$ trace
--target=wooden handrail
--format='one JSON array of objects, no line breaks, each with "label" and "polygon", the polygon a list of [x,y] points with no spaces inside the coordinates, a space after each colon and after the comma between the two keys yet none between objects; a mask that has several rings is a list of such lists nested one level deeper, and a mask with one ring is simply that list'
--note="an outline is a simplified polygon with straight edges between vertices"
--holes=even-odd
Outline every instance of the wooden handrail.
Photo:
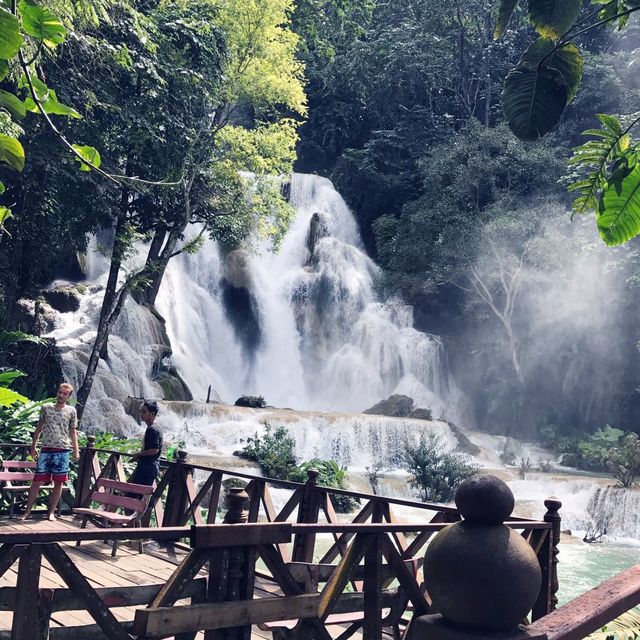
[{"label": "wooden handrail", "polygon": [[561,607],[534,622],[527,628],[530,633],[544,633],[548,640],[581,640],[640,603],[640,563],[620,573]]}]

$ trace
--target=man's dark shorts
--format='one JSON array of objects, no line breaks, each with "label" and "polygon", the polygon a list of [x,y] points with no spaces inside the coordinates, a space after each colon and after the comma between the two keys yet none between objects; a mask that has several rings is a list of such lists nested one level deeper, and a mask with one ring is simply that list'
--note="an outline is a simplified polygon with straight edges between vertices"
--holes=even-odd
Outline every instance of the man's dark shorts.
[{"label": "man's dark shorts", "polygon": [[52,482],[66,482],[68,479],[70,452],[67,450],[53,450],[43,449],[39,454],[34,476],[34,481]]}]

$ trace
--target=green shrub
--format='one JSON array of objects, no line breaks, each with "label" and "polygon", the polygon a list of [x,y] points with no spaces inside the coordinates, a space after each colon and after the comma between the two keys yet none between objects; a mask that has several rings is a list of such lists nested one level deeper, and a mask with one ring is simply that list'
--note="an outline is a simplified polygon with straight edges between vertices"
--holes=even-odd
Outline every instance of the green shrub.
[{"label": "green shrub", "polygon": [[[342,489],[346,488],[347,469],[333,460],[312,459],[299,465],[294,453],[295,441],[284,426],[273,427],[267,423],[262,437],[247,438],[247,443],[242,450],[233,452],[237,456],[259,463],[262,472],[266,477],[279,480],[298,482],[305,482],[307,478],[307,471],[313,467],[320,472],[317,481],[320,485]],[[352,511],[360,502],[349,496],[336,495],[332,497],[332,502],[337,512],[347,513]]]},{"label": "green shrub", "polygon": [[294,453],[295,441],[282,424],[274,429],[266,422],[264,434],[260,438],[257,433],[254,438],[248,438],[247,443],[241,451],[233,452],[238,456],[258,463],[263,473],[266,477],[283,480],[299,479],[297,472],[297,460]]},{"label": "green shrub", "polygon": [[478,468],[470,462],[469,456],[456,452],[450,452],[446,451],[440,438],[433,434],[422,434],[418,445],[407,441],[404,452],[405,462],[405,467],[411,475],[410,483],[420,490],[422,501],[446,502],[452,499],[456,488],[462,481],[478,472]]},{"label": "green shrub", "polygon": [[[323,460],[316,458],[301,464],[298,468],[301,476],[301,480],[306,479],[308,469],[315,469],[319,472],[317,483],[322,486],[340,489],[346,489],[346,481],[348,474],[347,467],[342,467],[334,460]],[[360,500],[351,496],[339,494],[331,494],[331,500],[335,510],[339,513],[350,513],[356,509],[360,504]]]}]

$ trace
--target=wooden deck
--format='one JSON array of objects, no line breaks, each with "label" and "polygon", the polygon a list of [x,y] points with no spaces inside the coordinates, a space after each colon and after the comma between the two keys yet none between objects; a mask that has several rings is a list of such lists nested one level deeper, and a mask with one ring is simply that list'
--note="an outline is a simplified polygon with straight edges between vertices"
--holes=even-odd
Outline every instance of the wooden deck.
[{"label": "wooden deck", "polygon": [[[96,588],[115,588],[161,584],[167,580],[187,553],[187,549],[180,546],[160,544],[155,542],[145,543],[143,555],[139,553],[133,543],[119,546],[116,558],[111,558],[111,545],[101,541],[84,542],[78,547],[72,542],[62,543],[63,548],[92,586]],[[0,519],[0,533],[21,533],[79,529],[78,521],[70,516],[63,516],[55,522],[36,517],[26,522],[16,520]],[[51,629],[54,634],[54,628],[94,624],[93,620],[87,611],[79,610],[53,612],[51,619]],[[43,557],[39,588],[66,588],[64,581]],[[15,587],[17,582],[18,563],[16,562],[0,579],[0,601],[2,601],[2,587]],[[276,586],[258,578],[256,582],[254,597],[258,598],[276,594],[280,595]],[[12,612],[0,611],[0,638],[10,637],[12,622]],[[112,612],[119,621],[133,621],[136,606],[111,608]],[[272,632],[260,630],[255,624],[252,629],[252,640],[272,639]],[[335,625],[326,628],[334,639],[338,637],[349,625]],[[351,637],[362,638],[362,632],[357,632]],[[177,604],[189,604],[190,600],[183,600]],[[197,638],[204,638],[204,633],[198,633]],[[208,575],[203,569],[199,575]]]}]

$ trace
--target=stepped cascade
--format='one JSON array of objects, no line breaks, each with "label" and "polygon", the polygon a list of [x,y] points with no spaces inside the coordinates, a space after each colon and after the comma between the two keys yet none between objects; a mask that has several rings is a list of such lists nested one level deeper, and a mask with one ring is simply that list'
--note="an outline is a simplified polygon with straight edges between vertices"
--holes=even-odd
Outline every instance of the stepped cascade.
[{"label": "stepped cascade", "polygon": [[[397,300],[381,301],[376,289],[381,271],[365,253],[353,216],[329,180],[315,176],[294,174],[289,188],[296,215],[277,253],[265,242],[255,241],[251,248],[224,252],[216,242],[209,240],[196,255],[180,255],[169,264],[157,301],[159,315],[129,299],[109,342],[109,361],[102,361],[87,409],[88,423],[118,420],[123,427],[130,421],[120,408],[128,395],[174,398],[160,372],[173,371],[183,379],[196,400],[205,400],[210,384],[219,399],[231,403],[242,394],[261,395],[276,406],[329,411],[361,411],[395,392],[413,397],[417,405],[431,409],[435,417],[457,420],[462,397],[447,371],[446,356],[440,338],[414,330],[412,308]],[[92,281],[78,311],[60,315],[54,335],[61,347],[66,375],[78,385],[95,331],[107,263],[95,251],[87,257],[87,272]]]}]

